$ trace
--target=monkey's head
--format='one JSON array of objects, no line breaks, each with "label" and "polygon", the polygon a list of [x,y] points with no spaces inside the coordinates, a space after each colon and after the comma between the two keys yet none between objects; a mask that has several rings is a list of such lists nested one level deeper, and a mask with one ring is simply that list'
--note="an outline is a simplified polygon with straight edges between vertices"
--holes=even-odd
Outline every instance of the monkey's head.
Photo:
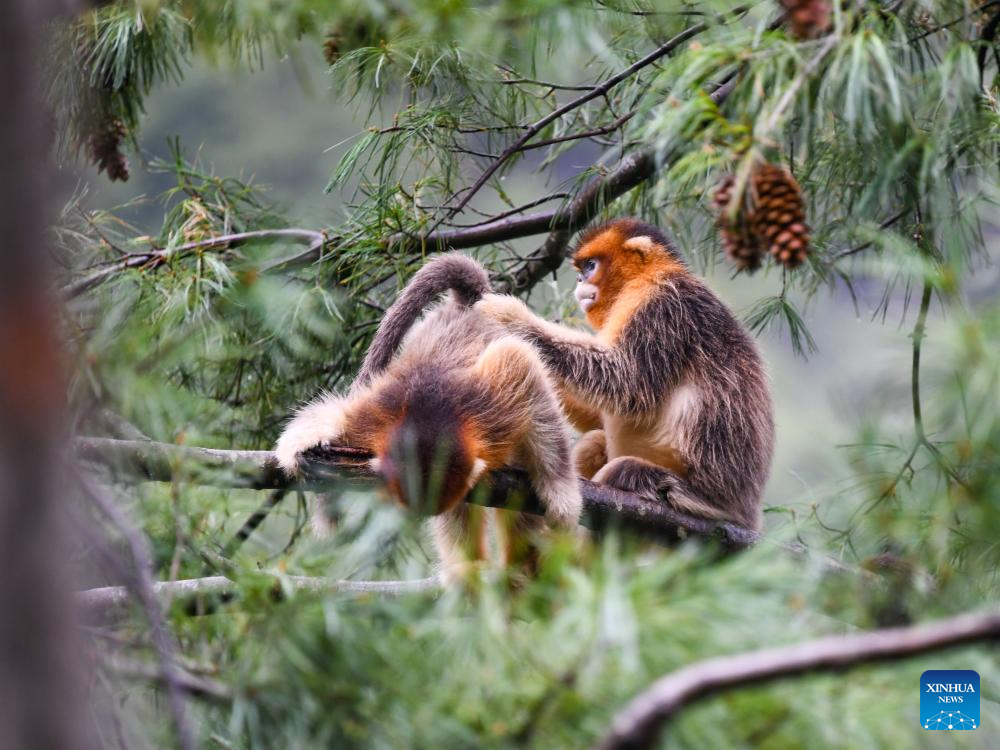
[{"label": "monkey's head", "polygon": [[598,330],[603,327],[612,308],[628,287],[643,289],[664,273],[677,272],[685,269],[684,263],[665,234],[655,227],[632,218],[612,220],[584,232],[571,259],[577,272],[576,298],[591,325]]},{"label": "monkey's head", "polygon": [[401,418],[387,433],[383,449],[377,452],[376,466],[392,496],[406,508],[429,514],[444,513],[462,501],[484,471],[485,463],[478,457],[471,429],[458,408],[454,394],[449,392],[444,382],[426,382],[417,385],[408,396]]}]

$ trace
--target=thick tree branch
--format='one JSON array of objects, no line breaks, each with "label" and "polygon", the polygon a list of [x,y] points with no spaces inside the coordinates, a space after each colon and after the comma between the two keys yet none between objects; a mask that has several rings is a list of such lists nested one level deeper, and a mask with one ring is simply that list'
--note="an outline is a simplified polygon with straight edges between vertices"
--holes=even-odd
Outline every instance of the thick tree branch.
[{"label": "thick tree branch", "polygon": [[[371,479],[366,460],[371,456],[357,449],[335,448],[313,453],[304,480],[294,483],[289,482],[275,464],[273,454],[267,451],[234,451],[183,447],[144,441],[127,441],[102,438],[79,438],[76,443],[78,455],[85,460],[111,468],[120,475],[155,481],[171,481],[179,476],[186,481],[217,486],[259,489],[278,489],[293,488],[315,491],[329,490],[331,484],[350,479]],[[667,543],[672,543],[692,535],[717,538],[726,548],[741,549],[759,540],[758,532],[732,524],[717,522],[680,513],[664,502],[650,501],[603,485],[581,480],[585,514],[582,524],[594,529],[618,526]],[[486,506],[508,508],[528,513],[542,514],[542,507],[525,473],[518,469],[496,471],[470,495],[469,502]]]},{"label": "thick tree branch", "polygon": [[915,626],[882,630],[860,635],[834,636],[781,647],[709,659],[691,664],[664,677],[631,701],[613,720],[610,732],[597,746],[600,750],[639,750],[655,746],[660,730],[678,711],[696,701],[723,691],[774,679],[825,671],[840,670],[867,663],[900,660],[911,656],[981,641],[1000,639],[1000,612],[990,611],[963,615]]}]

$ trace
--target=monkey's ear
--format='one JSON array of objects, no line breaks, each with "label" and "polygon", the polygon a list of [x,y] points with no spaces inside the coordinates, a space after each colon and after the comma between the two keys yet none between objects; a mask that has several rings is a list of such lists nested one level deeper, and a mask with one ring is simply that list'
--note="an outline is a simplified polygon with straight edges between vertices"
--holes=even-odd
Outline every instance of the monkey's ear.
[{"label": "monkey's ear", "polygon": [[628,238],[623,244],[623,248],[636,252],[644,261],[648,253],[654,252],[658,246],[651,237],[644,235]]}]

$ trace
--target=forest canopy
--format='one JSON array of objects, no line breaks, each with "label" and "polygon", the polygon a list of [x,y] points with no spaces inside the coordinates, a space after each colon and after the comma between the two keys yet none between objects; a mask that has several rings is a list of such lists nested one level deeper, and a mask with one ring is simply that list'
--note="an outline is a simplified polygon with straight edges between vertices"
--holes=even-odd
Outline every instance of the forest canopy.
[{"label": "forest canopy", "polygon": [[[918,677],[926,669],[972,669],[982,677],[981,746],[1000,729],[996,639],[1000,524],[1000,328],[997,182],[1000,151],[1000,8],[996,2],[671,2],[655,0],[374,2],[118,0],[46,23],[41,83],[63,207],[49,231],[61,337],[69,369],[66,405],[81,492],[68,572],[89,622],[83,631],[99,745],[110,747],[728,747],[904,747],[920,743]],[[495,290],[520,296],[540,315],[582,328],[567,257],[582,230],[619,216],[636,216],[660,228],[761,342],[771,370],[779,442],[760,539],[670,523],[670,544],[611,522],[586,544],[555,535],[534,578],[514,584],[495,570],[468,586],[442,586],[420,519],[391,505],[371,478],[340,472],[305,486],[274,479],[268,453],[291,413],[315,393],[347,390],[386,310],[414,272],[435,255],[457,249],[485,264]],[[255,130],[293,128],[316,113],[315,141],[274,143],[275,151],[329,167],[322,184],[302,185],[294,172],[283,187],[321,205],[304,220],[253,177],[268,148]],[[240,169],[219,172],[209,148],[164,131],[161,101],[190,105],[171,114],[192,133],[211,130],[210,112],[225,109]],[[281,111],[274,78],[258,100],[250,93],[284,64],[313,103]],[[658,678],[684,668],[649,716],[631,701]],[[307,507],[318,495],[333,528],[314,534]],[[207,78],[221,83],[219,101],[180,94]],[[779,211],[766,215],[761,186],[775,193]],[[833,402],[816,422],[813,403]],[[778,187],[760,181],[768,167]]]}]

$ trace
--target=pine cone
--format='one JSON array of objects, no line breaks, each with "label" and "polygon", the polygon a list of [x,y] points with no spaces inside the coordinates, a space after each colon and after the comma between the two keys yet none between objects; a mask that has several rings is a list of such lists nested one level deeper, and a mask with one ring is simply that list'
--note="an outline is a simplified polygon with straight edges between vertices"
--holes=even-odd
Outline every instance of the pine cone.
[{"label": "pine cone", "polygon": [[750,216],[742,203],[735,217],[730,219],[727,212],[732,196],[735,179],[733,175],[727,175],[720,181],[713,194],[713,202],[717,212],[717,224],[727,255],[739,270],[751,272],[759,268],[764,252],[758,237],[752,232]]},{"label": "pine cone", "polygon": [[818,37],[830,29],[832,8],[829,0],[780,0],[780,4],[786,12],[786,17],[792,34],[797,40],[810,39]]},{"label": "pine cone", "polygon": [[104,170],[111,181],[127,181],[130,177],[128,160],[121,151],[121,146],[127,135],[127,129],[121,120],[114,118],[108,120],[91,132],[87,140],[87,147],[91,161],[98,167],[99,172]]},{"label": "pine cone", "polygon": [[754,212],[750,223],[753,232],[767,248],[773,257],[788,268],[795,268],[804,261],[809,251],[808,227],[805,223],[805,208],[801,189],[790,173],[782,167],[771,164],[765,164],[756,169],[752,177]]},{"label": "pine cone", "polygon": [[325,37],[323,45],[323,55],[328,65],[332,66],[340,59],[343,40],[341,34],[334,30],[330,30]]}]

